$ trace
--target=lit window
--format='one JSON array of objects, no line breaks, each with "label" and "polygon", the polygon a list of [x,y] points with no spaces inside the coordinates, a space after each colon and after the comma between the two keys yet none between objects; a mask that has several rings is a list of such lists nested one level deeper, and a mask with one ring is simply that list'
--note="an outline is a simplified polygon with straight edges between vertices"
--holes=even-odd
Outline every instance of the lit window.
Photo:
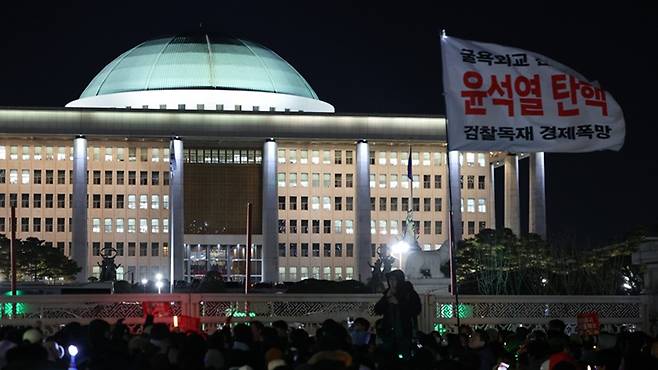
[{"label": "lit window", "polygon": [[123,218],[120,218],[116,219],[116,232],[119,233],[123,233],[124,231],[124,220]]},{"label": "lit window", "polygon": [[381,165],[386,165],[386,152],[382,152],[384,151],[378,153],[378,164]]},{"label": "lit window", "polygon": [[369,187],[371,188],[375,188],[376,184],[376,175],[374,174],[370,174],[369,177]]},{"label": "lit window", "polygon": [[323,196],[323,209],[327,210],[331,210],[331,204],[330,197],[325,196],[324,198]]},{"label": "lit window", "polygon": [[140,195],[140,204],[139,208],[142,209],[148,209],[148,196],[146,195]]},{"label": "lit window", "polygon": [[159,233],[159,219],[151,219],[151,233]]},{"label": "lit window", "polygon": [[380,174],[379,177],[379,188],[386,188],[386,180],[387,182],[386,175],[384,174]]},{"label": "lit window", "polygon": [[473,198],[468,198],[467,201],[467,212],[475,212],[475,199]]},{"label": "lit window", "polygon": [[131,209],[136,209],[136,195],[132,194],[129,194],[128,197],[128,208]]},{"label": "lit window", "polygon": [[296,164],[297,162],[297,151],[294,149],[290,149],[289,152],[289,163],[292,164]]},{"label": "lit window", "polygon": [[106,162],[110,162],[113,160],[112,149],[111,147],[106,147],[105,150],[105,154],[104,159]]},{"label": "lit window", "polygon": [[300,150],[300,164],[307,164],[308,162],[308,151],[306,150]]},{"label": "lit window", "polygon": [[0,160],[5,160],[6,158],[6,147],[4,145],[0,145]]},{"label": "lit window", "polygon": [[346,267],[346,279],[349,280],[353,279],[353,275],[354,275],[353,271],[353,267]]},{"label": "lit window", "polygon": [[412,155],[412,165],[418,165],[420,161],[419,160],[419,153],[417,152],[413,152]]},{"label": "lit window", "polygon": [[151,198],[151,208],[154,209],[159,209],[159,195],[152,195]]},{"label": "lit window", "polygon": [[18,160],[18,146],[14,145],[13,145],[11,146],[10,147],[10,159],[13,160]]},{"label": "lit window", "polygon": [[58,147],[57,160],[65,160],[66,158],[65,148],[63,147]]},{"label": "lit window", "polygon": [[289,186],[292,187],[296,187],[297,183],[297,173],[290,173],[289,176]]},{"label": "lit window", "polygon": [[331,164],[331,162],[330,151],[326,150],[323,150],[322,159],[322,163],[325,164]]},{"label": "lit window", "polygon": [[406,174],[402,174],[401,176],[400,174],[400,187],[404,189],[408,189],[409,187],[409,180]]},{"label": "lit window", "polygon": [[277,176],[278,187],[285,187],[286,177],[285,173],[278,173]]},{"label": "lit window", "polygon": [[342,280],[342,267],[335,267],[334,270],[334,276],[335,280]]},{"label": "lit window", "polygon": [[129,218],[128,221],[128,233],[135,233],[136,231],[136,220],[133,218]]},{"label": "lit window", "polygon": [[345,220],[345,230],[346,234],[352,234],[354,233],[353,224],[353,220]]},{"label": "lit window", "polygon": [[397,235],[398,233],[398,221],[396,220],[390,220],[390,234],[393,235]]},{"label": "lit window", "polygon": [[474,166],[475,162],[475,153],[469,152],[466,153],[466,158],[467,166]]},{"label": "lit window", "polygon": [[29,184],[30,180],[30,170],[22,170],[21,177],[21,183],[24,184]]},{"label": "lit window", "polygon": [[370,226],[371,234],[375,234],[376,232],[376,222],[375,220],[371,220],[370,222]]},{"label": "lit window", "polygon": [[147,233],[148,231],[148,226],[147,219],[140,219],[140,233]]},{"label": "lit window", "polygon": [[324,173],[323,176],[323,187],[328,188],[331,186],[331,174],[329,173]]},{"label": "lit window", "polygon": [[29,146],[23,146],[22,149],[22,160],[29,160],[30,158],[29,150]]},{"label": "lit window", "polygon": [[300,180],[300,185],[303,187],[308,187],[308,173],[301,173]]},{"label": "lit window", "polygon": [[312,150],[311,155],[311,160],[312,164],[318,164],[320,163],[319,152],[318,150]]},{"label": "lit window", "polygon": [[423,162],[421,163],[425,166],[429,166],[430,164],[430,153],[428,152],[424,152],[422,153],[423,157]]},{"label": "lit window", "polygon": [[93,218],[92,221],[92,232],[96,233],[100,233],[100,219],[98,218]]},{"label": "lit window", "polygon": [[289,267],[289,277],[291,281],[296,281],[297,279],[297,268],[295,267]]},{"label": "lit window", "polygon": [[331,267],[324,267],[323,270],[323,279],[326,280],[331,280]]},{"label": "lit window", "polygon": [[169,195],[163,195],[163,209],[169,209]]},{"label": "lit window", "polygon": [[104,221],[104,232],[107,233],[111,233],[112,231],[112,219],[110,218],[105,218]]},{"label": "lit window", "polygon": [[319,173],[313,173],[312,176],[312,187],[316,188],[319,187]]},{"label": "lit window", "polygon": [[398,153],[396,152],[390,152],[389,155],[389,163],[392,165],[397,165],[398,163]]},{"label": "lit window", "polygon": [[320,210],[319,197],[312,197],[311,200],[311,209],[314,210]]},{"label": "lit window", "polygon": [[278,152],[278,162],[279,164],[283,164],[286,162],[285,153],[285,149],[279,149]]},{"label": "lit window", "polygon": [[381,235],[385,235],[388,233],[387,222],[386,220],[379,220],[379,232]]},{"label": "lit window", "polygon": [[483,213],[487,212],[486,211],[486,203],[484,198],[479,198],[478,201],[478,212]]},{"label": "lit window", "polygon": [[441,157],[441,153],[437,152],[434,152],[433,155],[433,165],[435,166],[439,166],[443,164]]},{"label": "lit window", "polygon": [[342,233],[342,220],[334,220],[334,226],[335,233],[339,234]]},{"label": "lit window", "polygon": [[420,186],[419,175],[413,175],[413,188],[416,189],[420,188]]},{"label": "lit window", "polygon": [[393,189],[397,188],[398,184],[398,177],[396,174],[392,174],[391,176],[390,174],[390,183],[389,185],[391,189]]},{"label": "lit window", "polygon": [[486,165],[485,154],[483,153],[478,153],[478,163],[480,167],[484,167]]},{"label": "lit window", "polygon": [[158,148],[152,148],[152,154],[151,158],[152,162],[158,162],[160,157],[160,149]]}]

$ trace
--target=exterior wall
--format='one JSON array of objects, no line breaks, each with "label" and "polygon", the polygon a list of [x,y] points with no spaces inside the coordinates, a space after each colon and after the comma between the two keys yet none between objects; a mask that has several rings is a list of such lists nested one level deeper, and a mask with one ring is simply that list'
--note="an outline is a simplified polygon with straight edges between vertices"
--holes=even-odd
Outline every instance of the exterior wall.
[{"label": "exterior wall", "polygon": [[[354,278],[356,259],[354,226],[356,146],[350,143],[314,143],[280,142],[278,155],[279,235],[279,279],[292,281],[306,278],[339,279]],[[376,249],[383,245],[391,245],[402,238],[408,207],[416,206],[412,217],[417,223],[418,244],[425,250],[437,249],[447,240],[448,222],[447,154],[444,145],[414,145],[412,149],[413,197],[416,203],[412,200],[407,173],[409,145],[370,143],[370,194],[373,205],[371,216],[372,256],[374,261]],[[463,153],[462,170],[464,185],[462,191],[464,206],[464,237],[468,238],[489,225],[490,215],[489,199],[490,173],[488,153]],[[302,197],[308,197],[308,210],[302,209]],[[313,254],[313,243],[319,248],[319,256]],[[291,209],[291,197],[296,200],[296,209]],[[314,219],[319,225],[318,233],[313,230]],[[308,233],[302,230],[304,221],[308,222]],[[324,230],[325,221],[330,221],[330,230]],[[308,256],[303,255],[305,243],[308,249]],[[337,198],[341,199],[340,211],[337,208]],[[348,205],[351,196],[353,204],[351,210]],[[329,174],[329,182],[325,181],[325,174]],[[314,175],[320,179],[314,185]],[[329,253],[324,253],[328,243]],[[348,184],[351,175],[352,187]]]},{"label": "exterior wall", "polygon": [[[168,273],[168,262],[168,185],[169,157],[167,143],[159,142],[138,142],[96,141],[91,137],[88,147],[88,233],[89,272],[98,277],[100,257],[97,252],[107,244],[120,250],[115,262],[122,265],[118,276],[127,280],[153,277],[156,272]],[[0,194],[4,194],[5,201],[0,218],[0,233],[10,234],[10,194],[17,194],[17,238],[38,237],[49,245],[62,248],[66,255],[70,254],[71,237],[72,149],[73,138],[69,140],[52,140],[4,139],[0,141],[0,170],[4,170],[6,174],[4,183],[0,178]],[[17,172],[17,183],[12,183],[12,170]],[[52,184],[48,183],[48,171],[53,171]],[[27,206],[21,201],[24,194],[29,196]],[[123,208],[119,203],[118,195],[124,195]],[[27,218],[27,229],[22,228],[22,218]],[[135,173],[135,185],[131,184],[131,171]],[[146,172],[145,185],[141,183],[141,174]],[[140,228],[141,219],[146,221],[146,228]],[[111,196],[109,204],[105,204],[105,195]],[[134,209],[130,200],[133,194],[135,198]],[[123,184],[118,180],[123,170]],[[144,252],[142,243],[147,243],[145,256]],[[52,208],[48,200],[51,195],[53,200]],[[94,195],[98,196],[100,203],[94,201]],[[47,226],[52,218],[52,230]],[[111,174],[111,179],[106,179],[106,173]],[[130,224],[135,221],[134,232]],[[38,170],[41,177],[40,185],[38,179]],[[27,170],[25,180],[22,172]],[[157,172],[157,183],[153,178]],[[37,200],[40,195],[40,207]],[[120,225],[123,221],[123,232]]]}]

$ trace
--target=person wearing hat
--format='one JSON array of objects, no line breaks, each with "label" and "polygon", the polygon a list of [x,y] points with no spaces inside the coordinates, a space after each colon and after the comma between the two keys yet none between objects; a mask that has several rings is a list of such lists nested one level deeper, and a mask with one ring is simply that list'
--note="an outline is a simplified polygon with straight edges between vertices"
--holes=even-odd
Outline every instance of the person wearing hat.
[{"label": "person wearing hat", "polygon": [[381,328],[382,333],[376,333],[381,336],[383,341],[383,351],[390,351],[400,358],[406,359],[410,358],[412,343],[412,338],[416,324],[416,319],[421,311],[421,304],[420,299],[413,287],[411,283],[405,280],[405,276],[402,270],[393,270],[385,275],[389,287],[384,291],[383,296],[374,307],[375,314],[383,316]]}]

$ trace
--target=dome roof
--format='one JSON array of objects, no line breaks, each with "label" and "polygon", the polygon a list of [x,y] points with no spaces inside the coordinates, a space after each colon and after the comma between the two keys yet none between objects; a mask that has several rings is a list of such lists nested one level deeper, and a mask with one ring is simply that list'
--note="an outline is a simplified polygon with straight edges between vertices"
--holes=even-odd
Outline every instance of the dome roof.
[{"label": "dome roof", "polygon": [[274,52],[264,46],[237,38],[219,37],[204,34],[195,36],[177,36],[146,41],[127,51],[111,62],[97,74],[79,97],[83,98],[124,92],[177,89],[211,89],[256,91],[287,94],[318,100],[317,96],[305,79],[289,64]]}]

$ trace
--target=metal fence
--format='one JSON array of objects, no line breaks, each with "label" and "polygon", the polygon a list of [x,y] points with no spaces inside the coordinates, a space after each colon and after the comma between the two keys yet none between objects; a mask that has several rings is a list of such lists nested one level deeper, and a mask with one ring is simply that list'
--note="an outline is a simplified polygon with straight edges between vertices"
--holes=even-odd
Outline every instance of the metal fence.
[{"label": "metal fence", "polygon": [[[372,308],[381,295],[365,294],[203,294],[160,294],[64,295],[31,295],[12,297],[3,295],[0,299],[0,325],[37,325],[54,328],[73,321],[85,324],[98,317],[112,323],[122,318],[126,324],[134,326],[142,323],[144,319],[143,303],[159,303],[168,307],[168,315],[155,320],[170,323],[172,315],[183,315],[198,318],[205,327],[222,325],[228,321],[239,322],[254,320],[269,322],[276,320],[284,320],[294,325],[302,326],[312,331],[326,319],[344,321],[350,318],[363,317],[373,321],[377,319]],[[423,309],[418,321],[420,329],[424,331],[435,329],[440,325],[448,328],[456,325],[458,311],[462,323],[472,325],[485,325],[511,328],[520,324],[531,326],[546,324],[549,320],[558,318],[573,326],[579,313],[596,311],[602,324],[618,326],[625,325],[649,330],[650,321],[647,315],[648,310],[647,301],[641,296],[461,296],[457,311],[451,296],[421,295]]]}]

